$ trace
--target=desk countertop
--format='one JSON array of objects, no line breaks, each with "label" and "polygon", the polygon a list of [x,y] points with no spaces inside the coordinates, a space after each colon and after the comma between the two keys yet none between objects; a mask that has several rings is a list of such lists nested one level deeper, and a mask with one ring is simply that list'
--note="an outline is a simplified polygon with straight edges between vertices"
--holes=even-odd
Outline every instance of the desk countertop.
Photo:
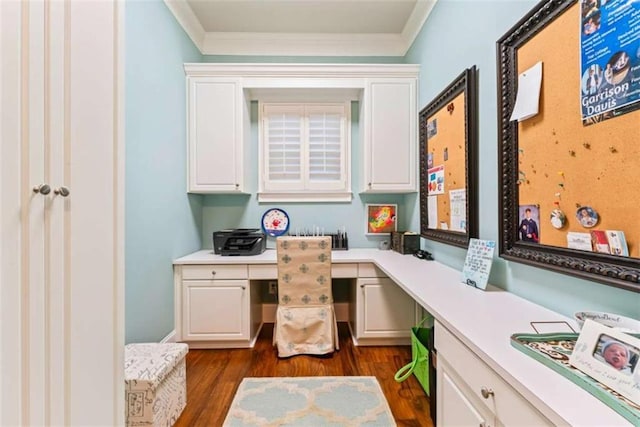
[{"label": "desk countertop", "polygon": [[[424,261],[408,255],[374,249],[351,249],[347,251],[332,251],[332,263],[373,262],[440,322],[452,332],[523,396],[556,424],[566,424],[578,426],[629,426],[629,422],[599,400],[557,373],[511,346],[510,338],[513,333],[534,333],[530,321],[566,321],[577,329],[577,325],[573,320],[508,292],[489,286],[486,292],[461,283],[461,272],[436,261]],[[175,260],[174,265],[205,264],[274,264],[276,260],[275,250],[268,250],[258,256],[226,256],[214,255],[211,250],[202,250]]]}]

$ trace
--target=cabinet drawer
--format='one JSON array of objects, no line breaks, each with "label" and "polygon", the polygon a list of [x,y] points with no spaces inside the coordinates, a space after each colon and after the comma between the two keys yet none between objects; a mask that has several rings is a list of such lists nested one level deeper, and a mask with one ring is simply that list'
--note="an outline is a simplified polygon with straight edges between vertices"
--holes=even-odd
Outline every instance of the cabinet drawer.
[{"label": "cabinet drawer", "polygon": [[183,280],[197,280],[240,279],[248,279],[247,265],[243,264],[241,265],[198,265],[182,266],[182,276]]},{"label": "cabinet drawer", "polygon": [[264,264],[262,265],[249,265],[249,279],[254,280],[276,280],[278,276],[277,271],[277,265],[273,264]]},{"label": "cabinet drawer", "polygon": [[[435,344],[439,359],[444,359],[468,386],[470,391],[488,410],[492,412],[502,425],[522,425],[535,426],[553,425],[550,421],[546,418],[522,396],[442,325],[437,323],[435,329]],[[482,395],[482,389],[493,391],[493,395],[485,399]]]},{"label": "cabinet drawer", "polygon": [[331,270],[332,274],[332,278],[356,278],[358,271],[357,264],[332,264],[332,268]]},{"label": "cabinet drawer", "polygon": [[358,277],[365,278],[372,277],[370,278],[379,277],[387,277],[385,273],[375,265],[372,263],[359,263],[358,266]]}]

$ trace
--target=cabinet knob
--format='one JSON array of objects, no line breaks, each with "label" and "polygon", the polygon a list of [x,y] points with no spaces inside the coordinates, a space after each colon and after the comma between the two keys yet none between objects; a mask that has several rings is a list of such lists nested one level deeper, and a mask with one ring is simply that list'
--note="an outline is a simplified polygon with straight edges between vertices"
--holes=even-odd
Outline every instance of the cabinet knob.
[{"label": "cabinet knob", "polygon": [[244,290],[247,288],[244,286],[241,287],[243,291]]},{"label": "cabinet knob", "polygon": [[372,185],[372,184],[370,181],[368,184],[368,187],[371,187]]},{"label": "cabinet knob", "polygon": [[51,188],[48,184],[44,183],[37,186],[33,187],[33,192],[38,194],[46,195],[50,193],[51,189]]},{"label": "cabinet knob", "polygon": [[213,277],[214,276],[216,275],[216,271],[214,270],[213,269],[211,273]]},{"label": "cabinet knob", "polygon": [[235,185],[236,189],[239,189],[239,183],[236,183]]},{"label": "cabinet knob", "polygon": [[481,394],[484,399],[488,399],[489,397],[494,396],[494,392],[492,389],[484,387],[482,387],[481,390]]},{"label": "cabinet knob", "polygon": [[70,194],[70,190],[66,187],[65,186],[61,186],[61,187],[54,189],[54,193],[63,197],[66,197]]}]

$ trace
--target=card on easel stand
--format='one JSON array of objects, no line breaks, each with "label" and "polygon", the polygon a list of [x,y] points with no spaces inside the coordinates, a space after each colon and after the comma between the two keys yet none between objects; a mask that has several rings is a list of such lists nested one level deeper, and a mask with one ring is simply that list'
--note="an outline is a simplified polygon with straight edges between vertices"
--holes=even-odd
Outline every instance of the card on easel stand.
[{"label": "card on easel stand", "polygon": [[466,284],[484,290],[486,288],[493,260],[493,256],[495,248],[495,241],[475,239],[471,238],[470,241],[463,269],[463,274],[462,281]]}]

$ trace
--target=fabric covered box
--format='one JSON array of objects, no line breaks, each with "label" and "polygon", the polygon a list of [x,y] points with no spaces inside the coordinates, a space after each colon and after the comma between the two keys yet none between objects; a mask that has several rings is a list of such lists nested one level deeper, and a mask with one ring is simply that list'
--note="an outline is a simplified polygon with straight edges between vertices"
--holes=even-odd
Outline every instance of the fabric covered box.
[{"label": "fabric covered box", "polygon": [[125,345],[125,366],[126,414],[127,426],[172,426],[180,415],[186,405],[186,368],[185,357],[188,351],[188,345],[180,343],[139,343]]}]

